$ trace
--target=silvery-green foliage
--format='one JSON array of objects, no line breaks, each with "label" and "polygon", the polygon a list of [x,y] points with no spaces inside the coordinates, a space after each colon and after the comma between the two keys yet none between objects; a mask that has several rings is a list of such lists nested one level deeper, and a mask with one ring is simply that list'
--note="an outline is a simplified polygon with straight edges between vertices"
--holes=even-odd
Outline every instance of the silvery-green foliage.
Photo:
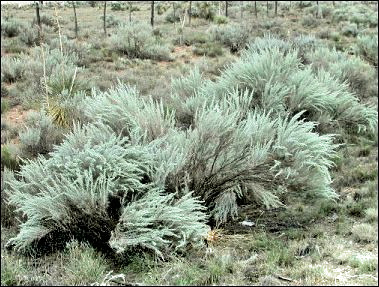
[{"label": "silvery-green foliage", "polygon": [[31,47],[38,44],[39,40],[37,27],[32,27],[30,28],[26,28],[21,31],[20,36],[20,40],[24,43],[30,47]]},{"label": "silvery-green foliage", "polygon": [[198,67],[197,67],[192,70],[191,70],[189,75],[187,76],[182,76],[178,78],[174,79],[172,79],[171,84],[172,93],[182,98],[187,98],[191,96],[196,94],[196,93],[199,89],[203,81],[203,77]]},{"label": "silvery-green foliage", "polygon": [[85,101],[84,108],[84,112],[90,120],[101,122],[109,126],[117,133],[127,137],[134,143],[142,141],[150,141],[163,135],[174,126],[174,112],[166,109],[161,101],[154,101],[151,97],[147,99],[143,100],[135,88],[120,83],[118,86],[114,87],[107,92],[99,93],[94,91],[92,96]]},{"label": "silvery-green foliage", "polygon": [[[217,224],[225,223],[229,218],[236,216],[237,206],[236,197],[252,200],[270,207],[276,207],[281,204],[278,194],[278,190],[293,189],[327,197],[336,196],[330,187],[330,177],[328,169],[331,165],[331,159],[335,153],[336,146],[332,144],[333,137],[328,135],[320,136],[312,131],[316,125],[312,122],[299,121],[301,114],[297,114],[294,118],[282,117],[273,119],[271,115],[258,110],[253,112],[235,109],[238,105],[244,106],[239,101],[230,99],[239,95],[234,92],[229,100],[219,104],[215,102],[205,105],[196,113],[192,128],[184,132],[174,132],[167,134],[164,139],[152,142],[156,161],[161,163],[156,176],[160,186],[164,186],[167,191],[176,192],[188,189],[205,201],[206,206]],[[252,95],[246,92],[243,97],[248,98]]]},{"label": "silvery-green foliage", "polygon": [[38,112],[30,112],[26,120],[26,128],[19,133],[20,141],[20,146],[23,157],[28,157],[35,156],[39,154],[46,154],[52,150],[54,145],[60,143],[62,139],[62,131],[59,127],[55,126],[50,117],[46,115],[44,111]]},{"label": "silvery-green foliage", "polygon": [[2,162],[1,179],[1,225],[4,227],[8,227],[15,226],[17,222],[18,218],[14,207],[8,203],[8,197],[5,191],[8,187],[7,181],[14,179],[14,172],[6,167],[5,167]]},{"label": "silvery-green foliage", "polygon": [[265,34],[264,37],[258,37],[253,40],[253,41],[249,42],[247,51],[252,52],[252,51],[257,52],[268,50],[269,51],[275,48],[277,48],[284,52],[290,51],[291,47],[291,43],[282,39],[281,39],[274,35],[270,34]]},{"label": "silvery-green foliage", "polygon": [[332,103],[331,107],[333,111],[332,118],[337,119],[340,124],[347,128],[352,129],[358,132],[363,131],[375,132],[377,129],[377,122],[378,114],[375,107],[366,104],[362,104],[358,101],[360,99],[350,92],[350,88],[347,82],[343,83],[324,70],[318,70],[317,77],[318,81],[328,87],[329,91],[331,92],[330,97]]},{"label": "silvery-green foliage", "polygon": [[190,192],[176,200],[174,193],[166,194],[161,189],[157,188],[149,191],[141,198],[130,203],[123,208],[119,222],[116,227],[109,242],[110,246],[119,253],[126,252],[138,248],[146,249],[154,251],[157,255],[163,258],[168,255],[173,251],[185,251],[189,244],[197,247],[203,245],[203,240],[206,236],[209,228],[205,223],[207,218],[204,212],[204,207],[199,200],[192,197]]},{"label": "silvery-green foliage", "polygon": [[[320,48],[307,53],[306,57],[312,64],[313,69],[323,69],[327,71],[332,75],[338,78],[342,82],[347,81],[351,88],[351,91],[355,92],[360,98],[368,97],[371,91],[371,87],[377,80],[375,69],[358,57],[334,50],[336,49]],[[376,85],[376,91],[377,89],[377,83]]]},{"label": "silvery-green foliage", "polygon": [[[46,86],[47,84],[48,93],[54,96],[66,89],[70,91],[76,68],[78,73],[80,73],[80,68],[77,69],[76,65],[79,61],[78,57],[75,53],[65,54],[58,49],[51,49],[48,47],[43,46],[41,47],[35,47],[30,50],[30,54],[22,54],[21,58],[25,65],[25,77],[30,84],[35,94],[46,93]],[[81,85],[76,78],[73,88],[77,91]],[[45,74],[46,76],[46,83],[45,80]]]},{"label": "silvery-green foliage", "polygon": [[115,187],[115,191],[122,191],[123,196],[129,196],[128,192],[141,192],[145,187],[140,183],[145,175],[150,173],[151,160],[142,147],[136,145],[134,146],[127,144],[127,139],[115,134],[109,127],[101,124],[90,124],[83,127],[74,126],[72,132],[66,135],[64,142],[55,149],[51,154],[51,158],[50,171],[55,172],[64,173],[66,177],[74,179],[84,170],[90,170],[94,178],[103,174],[109,177],[118,178],[114,180]]},{"label": "silvery-green foliage", "polygon": [[[59,64],[51,73],[48,77],[46,83],[46,87],[44,82],[40,87],[43,91],[47,91],[47,93],[53,97],[60,96],[66,94],[69,96],[71,95],[69,93],[73,94],[79,92],[84,89],[84,83],[78,79],[77,75],[83,70],[77,67],[71,66],[72,65],[67,66],[64,64]],[[44,79],[42,78],[41,84]]]},{"label": "silvery-green foliage", "polygon": [[23,59],[27,62],[30,68],[30,75],[37,73],[39,76],[43,76],[43,64],[45,60],[45,67],[47,75],[51,74],[55,69],[67,66],[73,66],[75,67],[79,60],[79,59],[76,53],[68,53],[70,54],[61,53],[60,48],[51,49],[50,47],[46,46],[39,47],[35,47],[31,49],[28,55],[23,54]]},{"label": "silvery-green foliage", "polygon": [[145,23],[139,22],[131,22],[123,25],[119,25],[116,30],[114,34],[110,38],[111,43],[111,47],[115,50],[127,55],[130,58],[150,59],[159,60],[171,60],[169,47],[165,44],[159,43],[155,37],[153,37],[153,30],[151,26]]},{"label": "silvery-green foliage", "polygon": [[248,46],[247,53],[255,52],[259,53],[261,51],[270,51],[273,49],[279,49],[282,53],[286,53],[292,50],[297,51],[298,57],[303,58],[305,52],[313,49],[319,45],[318,41],[314,36],[308,35],[300,35],[293,38],[289,40],[285,40],[278,37],[274,35],[269,34],[265,34],[264,37],[258,37],[254,39],[254,41],[249,42]]},{"label": "silvery-green foliage", "polygon": [[358,35],[356,45],[356,52],[372,64],[377,67],[378,65],[378,39],[377,35]]},{"label": "silvery-green foliage", "polygon": [[275,164],[271,169],[277,171],[275,177],[281,177],[286,181],[286,185],[299,187],[303,190],[312,194],[318,194],[327,197],[335,197],[336,195],[330,186],[331,181],[329,169],[333,164],[332,160],[338,145],[333,144],[333,135],[319,135],[313,132],[315,124],[314,122],[307,122],[300,120],[301,112],[292,118],[278,119],[276,123],[276,140],[273,146],[273,152],[276,158]]},{"label": "silvery-green foliage", "polygon": [[22,59],[6,56],[7,57],[2,57],[1,62],[1,77],[2,81],[9,83],[11,83],[19,80],[23,78],[25,73],[25,68],[26,70],[25,64],[22,60]]},{"label": "silvery-green foliage", "polygon": [[[112,221],[107,211],[109,204],[109,194],[114,191],[114,183],[111,178],[101,176],[94,179],[92,175],[89,171],[82,171],[77,177],[77,181],[73,181],[58,173],[55,177],[49,176],[49,184],[41,184],[36,194],[27,192],[23,192],[19,189],[14,189],[9,195],[10,203],[17,206],[17,211],[22,212],[28,220],[20,225],[21,229],[18,235],[10,240],[7,244],[16,250],[22,252],[30,252],[36,249],[45,248],[49,246],[41,246],[45,243],[52,245],[62,245],[71,237],[75,237],[79,239],[87,232],[90,236],[87,240],[101,244],[113,226]],[[60,242],[56,237],[60,235]]]},{"label": "silvery-green foliage", "polygon": [[1,33],[3,36],[10,37],[14,37],[18,35],[24,28],[25,30],[25,23],[17,21],[16,19],[3,19],[3,16],[1,19]]},{"label": "silvery-green foliage", "polygon": [[210,27],[208,32],[212,40],[220,42],[230,48],[231,52],[235,53],[243,49],[246,45],[250,37],[248,29],[244,26],[240,24],[231,24],[229,25],[214,25]]},{"label": "silvery-green foliage", "polygon": [[[117,215],[122,205],[129,202],[133,198],[137,198],[146,192],[150,187],[148,177],[151,170],[151,156],[141,147],[128,145],[125,138],[118,136],[108,127],[100,124],[94,125],[89,124],[83,127],[75,126],[70,134],[66,135],[65,141],[53,151],[48,159],[42,157],[25,163],[15,179],[9,180],[7,193],[11,203],[27,216],[26,222],[22,225],[20,234],[9,243],[24,251],[40,247],[43,242],[51,239],[53,243],[60,235],[65,241],[68,234],[86,240],[99,239],[98,245],[105,244],[117,222]],[[88,226],[84,232],[80,231],[80,226]]]},{"label": "silvery-green foliage", "polygon": [[53,177],[57,174],[62,174],[73,181],[85,170],[90,171],[94,178],[103,174],[110,177],[116,177],[115,185],[118,190],[125,192],[140,188],[142,191],[143,185],[139,186],[138,183],[149,171],[150,160],[143,150],[137,146],[130,146],[126,144],[127,140],[118,136],[108,127],[100,124],[94,125],[90,124],[83,127],[74,125],[73,131],[66,135],[64,142],[60,145],[55,147],[54,151],[49,154],[50,158],[47,159],[40,157],[23,165],[19,174],[21,180],[14,183],[16,189],[26,193],[36,194],[41,186],[50,184],[50,176]]},{"label": "silvery-green foliage", "polygon": [[[376,112],[369,107],[360,103],[354,93],[344,88],[344,81],[351,78],[350,82],[354,80],[353,87],[357,88],[368,83],[364,78],[351,77],[357,73],[352,62],[363,68],[365,64],[357,58],[353,59],[348,58],[343,54],[335,52],[323,53],[323,49],[316,48],[301,60],[298,46],[308,44],[293,44],[290,49],[278,38],[262,40],[256,40],[256,44],[250,44],[251,48],[245,51],[239,60],[227,67],[215,81],[203,81],[202,85],[198,88],[196,94],[186,99],[180,110],[187,122],[192,123],[195,111],[199,109],[205,102],[222,101],[231,93],[238,91],[242,93],[247,91],[252,93],[250,108],[256,107],[267,111],[272,110],[277,115],[294,114],[303,110],[307,111],[305,115],[308,119],[317,121],[326,117],[338,124],[346,127],[351,123],[354,131],[374,130],[377,122],[374,117]],[[353,105],[348,112],[339,113],[343,100]],[[315,67],[322,67],[331,74],[321,77]],[[369,69],[363,75],[371,75],[372,71],[371,67],[365,67]],[[303,60],[308,60],[312,65],[301,64]],[[310,39],[299,42],[312,43]],[[262,43],[272,43],[266,47]],[[347,68],[341,69],[341,65]],[[346,110],[346,104],[342,105]]]},{"label": "silvery-green foliage", "polygon": [[91,45],[85,42],[80,42],[76,39],[70,40],[66,37],[68,36],[63,35],[60,39],[52,39],[50,43],[49,42],[50,49],[60,49],[60,43],[62,42],[63,53],[67,55],[69,55],[73,54],[77,56],[77,61],[76,59],[75,63],[81,66],[84,64],[84,60],[87,56],[90,51]]}]

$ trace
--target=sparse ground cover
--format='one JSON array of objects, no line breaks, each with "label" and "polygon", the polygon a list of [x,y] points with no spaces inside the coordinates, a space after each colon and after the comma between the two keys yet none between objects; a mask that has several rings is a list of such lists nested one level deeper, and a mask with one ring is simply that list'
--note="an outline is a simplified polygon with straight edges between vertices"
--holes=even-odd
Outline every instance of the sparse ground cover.
[{"label": "sparse ground cover", "polygon": [[[225,2],[192,2],[191,27],[187,16],[182,27],[182,12],[190,3],[155,2],[155,28],[149,27],[151,2],[137,2],[107,5],[106,38],[103,29],[103,2],[76,4],[79,32],[76,40],[73,8],[44,5],[41,9],[43,45],[38,45],[34,6],[2,6],[1,143],[1,281],[3,285],[366,285],[378,285],[377,104],[377,3],[345,2],[279,2],[278,15],[274,15],[274,2],[263,2],[257,2],[257,17],[253,1],[229,3],[228,17],[224,17]],[[134,192],[137,199],[123,195],[123,215],[108,210],[105,194],[115,203],[124,189]],[[189,189],[203,200],[211,217],[204,221],[201,208],[188,194]],[[263,165],[248,165],[245,142],[247,134],[255,134],[249,139],[255,146],[249,158]],[[162,189],[184,197],[178,202],[162,193]],[[161,212],[149,203],[155,200],[163,206]],[[79,218],[75,221],[65,215],[75,211]],[[66,211],[60,214],[54,206],[57,202]],[[77,201],[74,192],[88,192]],[[183,221],[164,214],[182,214]],[[13,178],[9,168],[25,178]],[[207,228],[211,228],[207,238],[197,238],[198,234],[207,234]],[[300,138],[308,144],[302,145],[292,140]],[[137,89],[124,88],[119,81]],[[317,122],[316,126],[307,126],[308,121]],[[71,200],[70,204],[63,200],[61,194]],[[14,204],[26,215],[16,212]],[[86,125],[82,129],[72,121]],[[90,219],[81,221],[83,213]],[[64,170],[70,176],[61,178]],[[190,249],[181,242],[190,242]],[[324,198],[314,195],[317,190]],[[263,109],[271,114],[260,114]],[[51,253],[49,247],[58,248]]]}]

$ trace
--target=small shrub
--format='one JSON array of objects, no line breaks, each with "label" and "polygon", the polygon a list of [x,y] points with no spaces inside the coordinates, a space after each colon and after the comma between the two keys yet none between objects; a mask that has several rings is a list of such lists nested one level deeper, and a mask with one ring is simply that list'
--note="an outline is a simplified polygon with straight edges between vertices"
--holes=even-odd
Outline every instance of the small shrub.
[{"label": "small shrub", "polygon": [[378,65],[378,37],[375,35],[366,35],[364,36],[359,36],[357,37],[356,48],[356,53],[364,58],[373,65],[377,67]]},{"label": "small shrub", "polygon": [[158,42],[156,38],[152,37],[153,31],[150,25],[143,23],[129,23],[123,26],[119,26],[115,33],[110,40],[112,49],[113,49],[127,55],[130,58],[150,59],[159,60],[172,60],[170,54],[170,50],[167,44]]},{"label": "small shrub", "polygon": [[333,9],[329,6],[321,4],[320,5],[316,5],[308,7],[305,10],[305,12],[310,14],[314,16],[315,17],[319,17],[323,18],[324,17],[328,17],[332,15],[332,13]]},{"label": "small shrub", "polygon": [[311,7],[312,5],[312,1],[299,1],[301,2],[297,2],[298,7],[300,8],[304,8]]},{"label": "small shrub", "polygon": [[233,24],[235,25],[230,25],[214,26],[209,29],[210,37],[213,41],[217,41],[230,48],[231,53],[235,53],[241,50],[246,46],[249,39],[249,32],[243,25]]},{"label": "small shrub", "polygon": [[333,76],[338,78],[342,82],[346,81],[349,85],[352,92],[353,92],[361,98],[366,98],[371,96],[377,89],[377,79],[375,69],[363,60],[356,56],[349,55],[345,53],[320,47],[320,48],[308,52],[306,56],[307,60],[313,63],[314,70],[321,68],[329,72]]},{"label": "small shrub", "polygon": [[268,264],[271,264],[275,266],[288,267],[293,266],[293,265],[295,261],[295,255],[293,251],[287,247],[286,247],[281,244],[279,244],[279,245],[267,251],[267,258]]},{"label": "small shrub", "polygon": [[37,30],[38,28],[33,27],[31,28],[23,29],[20,34],[20,40],[24,43],[30,47],[38,44],[39,42],[38,34]]},{"label": "small shrub", "polygon": [[198,1],[196,1],[193,6],[191,11],[192,17],[197,18],[202,18],[208,20],[212,20],[216,14],[216,9],[214,5],[210,2]]},{"label": "small shrub", "polygon": [[12,83],[17,81],[23,78],[25,70],[25,62],[21,59],[10,57],[2,57],[1,62],[1,75],[2,81],[3,81],[7,83]]},{"label": "small shrub", "polygon": [[319,212],[321,215],[326,217],[327,216],[333,213],[333,212],[337,212],[339,208],[337,203],[329,200],[330,201],[322,201],[320,207]]},{"label": "small shrub", "polygon": [[222,24],[227,24],[228,22],[228,18],[224,16],[220,15],[219,17],[218,15],[214,17],[213,20],[214,23],[219,25]]},{"label": "small shrub", "polygon": [[62,137],[62,131],[54,125],[51,118],[41,111],[40,113],[35,112],[31,112],[28,116],[26,122],[26,129],[19,134],[22,154],[25,157],[33,157],[39,154],[46,154],[53,150],[53,145],[57,144],[61,141]]},{"label": "small shrub", "polygon": [[175,15],[174,12],[170,12],[170,13],[166,15],[165,20],[166,22],[171,23],[179,22],[180,20],[180,18],[178,14],[179,14],[178,11]]},{"label": "small shrub", "polygon": [[[191,46],[198,43],[203,44],[209,41],[209,38],[207,34],[205,33],[199,32],[195,32],[193,33],[184,33],[183,42],[185,45],[190,46]],[[177,40],[175,44],[178,44],[179,41]]]},{"label": "small shrub", "polygon": [[341,30],[341,33],[345,36],[352,37],[356,37],[358,34],[358,29],[356,24],[354,23],[350,24],[348,24],[343,26]]},{"label": "small shrub", "polygon": [[171,87],[174,94],[178,95],[182,98],[189,98],[190,96],[194,96],[199,90],[201,84],[203,80],[202,75],[199,70],[198,68],[194,69],[193,69],[187,77],[182,77],[175,79],[172,80]]},{"label": "small shrub", "polygon": [[204,283],[208,285],[214,285],[219,283],[224,276],[233,271],[233,265],[234,261],[232,256],[229,254],[223,254],[219,256],[214,258],[213,258],[207,262],[206,266],[207,272],[206,271],[207,277],[208,278],[204,278],[205,282]]},{"label": "small shrub", "polygon": [[301,23],[304,27],[311,28],[317,28],[315,27],[319,26],[319,21],[318,19],[311,15],[306,15],[308,16],[303,17],[301,21]]},{"label": "small shrub", "polygon": [[25,280],[25,276],[24,276],[27,271],[27,267],[23,259],[17,256],[9,254],[3,253],[1,263],[1,286],[20,286],[28,284]]},{"label": "small shrub", "polygon": [[377,241],[377,232],[376,232],[374,227],[366,223],[361,223],[363,224],[358,224],[354,225],[351,231],[354,239],[358,242],[368,243]]},{"label": "small shrub", "polygon": [[337,22],[348,21],[354,23],[359,27],[363,26],[367,27],[377,27],[378,19],[377,13],[372,9],[366,5],[358,3],[354,5],[342,5],[338,8],[333,10],[333,14],[332,18],[334,22],[339,23]]},{"label": "small shrub", "polygon": [[5,192],[3,191],[8,187],[5,182],[9,180],[14,176],[12,171],[6,168],[5,168],[1,170],[1,226],[9,228],[9,227],[16,226],[19,218],[16,215],[15,209],[14,206],[9,205],[8,202],[8,198]]},{"label": "small shrub", "polygon": [[157,14],[160,15],[164,14],[170,7],[170,6],[165,3],[159,2],[158,2],[155,8],[156,8]]},{"label": "small shrub", "polygon": [[[107,15],[106,18],[106,27],[109,28],[118,26],[121,23],[119,19],[115,18],[113,15]],[[104,18],[104,17],[105,16],[100,16],[102,22]]]},{"label": "small shrub", "polygon": [[365,212],[365,219],[369,222],[377,222],[378,220],[378,209],[376,208],[368,208]]},{"label": "small shrub", "polygon": [[62,43],[62,48],[64,55],[75,55],[75,57],[73,63],[77,64],[79,66],[83,66],[87,63],[86,59],[88,58],[90,53],[91,45],[85,42],[74,39],[70,40],[65,36],[61,36],[61,40],[57,39],[53,39],[50,43],[49,45],[51,50],[55,49],[60,50],[60,40]]},{"label": "small shrub", "polygon": [[9,95],[9,92],[5,85],[3,83],[3,79],[1,82],[1,98],[6,97]]},{"label": "small shrub", "polygon": [[202,56],[214,57],[221,56],[223,53],[222,47],[218,44],[216,43],[206,42],[208,43],[200,44],[195,44],[195,49],[194,47],[193,52],[195,55]]},{"label": "small shrub", "polygon": [[127,10],[127,7],[125,2],[121,2],[120,1],[116,2],[112,2],[111,5],[111,10],[114,11],[123,11]]},{"label": "small shrub", "polygon": [[9,37],[13,37],[18,36],[21,31],[23,30],[25,25],[22,23],[14,19],[6,20],[1,19],[1,34],[4,36]]},{"label": "small shrub", "polygon": [[18,134],[17,128],[15,128],[12,124],[8,124],[5,120],[2,120],[1,123],[1,143],[2,145],[9,142],[17,136]]},{"label": "small shrub", "polygon": [[18,170],[20,164],[18,158],[17,160],[18,152],[18,151],[16,147],[12,145],[3,145],[1,148],[1,169],[3,169],[5,167],[11,170]]},{"label": "small shrub", "polygon": [[339,42],[341,40],[341,36],[340,36],[339,32],[335,31],[332,31],[330,34],[330,39],[331,39],[336,42]]},{"label": "small shrub", "polygon": [[[44,14],[45,15],[40,15],[40,20],[42,25],[43,24],[50,27],[56,27],[57,29],[57,23],[55,19],[51,16]],[[37,25],[37,19],[35,18],[33,18],[32,24],[33,26]],[[61,24],[62,24],[61,20],[60,23]]]},{"label": "small shrub", "polygon": [[326,29],[324,31],[324,29],[320,31],[317,34],[317,36],[321,39],[327,39],[331,38],[331,34],[330,30]]}]

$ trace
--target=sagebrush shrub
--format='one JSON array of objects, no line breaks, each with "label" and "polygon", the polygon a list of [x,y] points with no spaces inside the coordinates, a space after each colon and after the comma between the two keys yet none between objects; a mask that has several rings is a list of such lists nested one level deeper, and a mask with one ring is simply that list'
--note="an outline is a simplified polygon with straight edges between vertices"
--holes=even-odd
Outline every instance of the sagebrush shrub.
[{"label": "sagebrush shrub", "polygon": [[357,36],[359,31],[358,30],[357,24],[353,23],[344,25],[341,30],[342,35],[355,37]]},{"label": "sagebrush shrub", "polygon": [[200,2],[195,2],[193,6],[192,7],[191,13],[192,17],[197,18],[202,18],[208,20],[212,20],[216,14],[216,7],[210,2],[202,2],[198,1]]},{"label": "sagebrush shrub", "polygon": [[304,27],[311,28],[316,28],[320,23],[318,19],[311,15],[307,15],[302,18],[301,23]]},{"label": "sagebrush shrub", "polygon": [[[249,44],[253,47],[243,52],[241,58],[230,66],[214,81],[207,81],[198,89],[209,99],[213,99],[208,95],[212,95],[219,99],[234,89],[241,91],[247,89],[254,94],[251,105],[268,110],[272,109],[277,113],[283,115],[288,113],[293,115],[302,110],[307,110],[307,118],[316,121],[321,117],[328,115],[330,119],[339,123],[343,126],[352,125],[353,130],[358,131],[369,130],[374,131],[377,124],[376,111],[371,107],[361,104],[353,92],[356,86],[352,85],[353,91],[349,90],[343,82],[349,75],[348,71],[354,71],[352,63],[366,65],[366,73],[372,73],[371,67],[356,58],[348,58],[342,54],[329,54],[322,53],[320,49],[310,49],[315,51],[305,55],[296,48],[295,42],[290,47],[275,39],[272,48],[259,45]],[[317,72],[316,57],[309,55],[320,55],[320,59],[327,67],[334,64],[327,61],[331,55],[333,60],[335,55],[339,58],[343,56],[345,61],[334,65],[332,69],[324,68],[328,71]],[[358,82],[357,78],[351,77],[360,88],[369,81]],[[310,67],[301,62],[314,63]],[[351,68],[340,69],[341,65]],[[347,102],[351,107],[342,103]],[[346,110],[342,113],[342,107]]]},{"label": "sagebrush shrub", "polygon": [[378,65],[378,39],[377,35],[362,35],[364,36],[359,36],[357,37],[356,48],[356,52],[364,58],[373,65],[377,67]]},{"label": "sagebrush shrub", "polygon": [[14,19],[12,19],[6,20],[2,18],[1,21],[1,34],[7,37],[14,37],[18,35],[24,29],[25,25],[25,24]]},{"label": "sagebrush shrub", "polygon": [[377,27],[378,19],[377,13],[372,9],[366,5],[359,3],[354,4],[356,5],[343,5],[333,10],[333,14],[332,18],[334,22],[338,22],[347,21],[354,23],[359,26],[367,27]]},{"label": "sagebrush shrub", "polygon": [[196,70],[188,76],[173,81],[171,102],[166,106],[163,101],[154,101],[152,97],[142,96],[135,89],[120,83],[105,93],[93,90],[92,96],[80,102],[80,109],[85,116],[82,125],[75,125],[64,141],[49,154],[49,158],[40,157],[23,165],[15,178],[7,180],[9,200],[26,217],[19,234],[8,242],[8,246],[20,251],[47,250],[54,247],[61,247],[72,238],[89,243],[100,249],[130,254],[139,251],[151,251],[163,258],[172,251],[184,251],[189,246],[201,246],[209,228],[207,224],[217,226],[237,217],[239,204],[256,202],[270,209],[282,205],[288,195],[296,192],[298,196],[322,196],[330,199],[337,196],[331,186],[330,169],[336,156],[337,146],[333,135],[317,133],[318,120],[326,118],[337,126],[352,126],[357,129],[374,130],[377,125],[377,111],[359,103],[347,84],[324,69],[315,72],[308,64],[299,49],[307,47],[316,48],[312,39],[302,38],[287,44],[277,39],[267,48],[259,42],[242,53],[241,59],[230,65],[214,81],[202,79],[200,72]]},{"label": "sagebrush shrub", "polygon": [[60,41],[62,41],[62,45],[63,53],[66,55],[76,55],[72,62],[78,65],[78,66],[82,66],[86,64],[86,58],[87,58],[90,51],[91,45],[85,42],[79,42],[79,41],[75,39],[69,40],[66,36],[62,36],[61,40],[55,39],[51,40],[49,44],[51,50],[56,49],[60,49]]},{"label": "sagebrush shrub", "polygon": [[[9,181],[13,176],[13,172],[10,170],[6,168],[2,168],[1,171],[1,225],[5,227],[8,227],[15,226],[17,223],[16,217],[15,210],[14,206],[8,204],[8,197],[5,192],[5,191],[8,187],[6,183],[5,182]],[[3,149],[2,147],[1,152],[3,154]],[[1,159],[3,163],[3,155],[2,157]]]},{"label": "sagebrush shrub", "polygon": [[[109,249],[108,240],[112,237],[111,246],[118,250],[127,246],[148,247],[160,255],[166,251],[156,244],[154,248],[147,245],[137,225],[124,230],[122,226],[127,223],[122,215],[135,208],[139,199],[143,202],[147,197],[152,206],[144,209],[152,218],[140,217],[135,213],[136,222],[149,225],[151,221],[156,223],[158,229],[152,229],[151,240],[158,242],[159,235],[169,240],[161,247],[180,248],[193,241],[195,245],[199,237],[204,236],[207,229],[203,222],[206,215],[200,213],[202,208],[199,202],[195,201],[188,195],[174,200],[172,195],[162,197],[149,178],[154,168],[153,157],[146,148],[139,146],[132,146],[126,143],[127,139],[116,135],[109,127],[97,124],[74,128],[73,132],[66,136],[66,140],[51,153],[49,160],[41,157],[22,166],[18,180],[10,179],[8,192],[10,203],[16,205],[20,211],[26,215],[27,221],[21,225],[21,232],[9,242],[8,246],[24,252],[35,250],[47,251],[51,248],[61,248],[73,237],[80,241],[85,240],[97,248]],[[188,213],[188,218],[178,222],[173,218],[167,217],[171,212]],[[181,234],[188,227],[180,222],[186,223],[191,222],[194,228],[188,228],[188,238],[183,234],[182,240],[177,240],[177,234]],[[140,235],[134,242],[126,243],[122,238],[134,233]],[[169,230],[160,229],[166,217]],[[170,213],[163,213],[161,218],[155,211],[162,209]],[[151,201],[150,194],[159,201]],[[118,223],[116,233],[112,235]]]},{"label": "sagebrush shrub", "polygon": [[223,50],[220,44],[211,42],[207,42],[203,44],[195,44],[195,47],[193,48],[193,52],[195,55],[202,56],[215,57],[220,56],[223,54]]},{"label": "sagebrush shrub", "polygon": [[99,121],[111,127],[117,134],[121,134],[133,142],[146,141],[150,141],[166,134],[174,125],[174,113],[165,109],[162,102],[155,101],[151,98],[146,100],[142,99],[138,91],[134,88],[121,84],[116,87],[112,88],[108,92],[99,94],[95,92],[87,100],[83,105],[85,114],[90,121]]},{"label": "sagebrush shrub", "polygon": [[239,51],[245,47],[249,39],[249,31],[242,25],[234,24],[232,25],[223,25],[213,26],[209,28],[210,37],[213,41],[217,41],[229,47],[231,52],[234,53]]},{"label": "sagebrush shrub", "polygon": [[[55,19],[51,16],[47,15],[43,14],[45,15],[40,15],[40,20],[41,24],[52,27],[56,27],[57,29],[57,23]],[[37,20],[35,17],[32,22],[32,26],[37,25]]]},{"label": "sagebrush shrub", "polygon": [[27,45],[31,47],[38,44],[39,42],[37,27],[30,27],[32,28],[23,29],[20,34],[20,40],[26,44]]},{"label": "sagebrush shrub", "polygon": [[2,57],[1,64],[1,75],[2,81],[9,83],[12,83],[17,81],[23,78],[25,73],[26,66],[23,60],[18,58],[10,57],[6,56],[8,57]]},{"label": "sagebrush shrub", "polygon": [[190,242],[194,246],[202,246],[204,238],[209,230],[208,226],[204,224],[206,220],[205,209],[201,202],[193,198],[190,193],[182,197],[176,201],[174,193],[164,195],[163,191],[154,189],[146,193],[141,199],[132,202],[123,208],[119,222],[116,227],[109,242],[110,246],[120,253],[124,252],[137,247],[140,248],[153,250],[158,256],[163,257],[170,254],[171,250],[178,251],[184,251]]},{"label": "sagebrush shrub", "polygon": [[153,31],[151,26],[145,23],[136,23],[132,22],[124,25],[119,26],[115,32],[111,37],[111,47],[115,50],[127,55],[128,57],[133,58],[149,59],[158,60],[171,60],[169,47],[163,43],[159,43],[153,36],[152,38]]},{"label": "sagebrush shrub", "polygon": [[[352,91],[356,93],[359,98],[364,98],[369,97],[373,90],[377,90],[376,77],[377,79],[375,69],[363,60],[356,56],[349,55],[345,53],[334,50],[336,49],[330,50],[324,47],[321,47],[306,54],[306,57],[309,62],[312,62],[314,70],[322,68],[334,76],[341,80],[341,82],[347,81]],[[376,89],[373,87],[376,83]]]},{"label": "sagebrush shrub", "polygon": [[39,154],[46,154],[52,151],[54,145],[59,144],[62,139],[62,130],[56,126],[54,124],[51,118],[45,114],[45,112],[41,111],[39,112],[33,112],[29,113],[25,124],[26,128],[19,133],[20,141],[20,147],[22,156],[28,158],[37,156]]}]

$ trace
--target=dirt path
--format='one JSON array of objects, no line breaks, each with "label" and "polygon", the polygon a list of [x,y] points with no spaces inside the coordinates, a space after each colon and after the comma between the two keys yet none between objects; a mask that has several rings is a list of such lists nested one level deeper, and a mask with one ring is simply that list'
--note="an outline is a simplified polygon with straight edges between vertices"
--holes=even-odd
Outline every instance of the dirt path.
[{"label": "dirt path", "polygon": [[16,105],[16,106],[12,108],[8,111],[5,113],[4,120],[8,123],[16,127],[19,127],[24,123],[27,116],[30,111],[34,111],[32,109],[28,110],[24,110],[22,106],[20,105]]}]

